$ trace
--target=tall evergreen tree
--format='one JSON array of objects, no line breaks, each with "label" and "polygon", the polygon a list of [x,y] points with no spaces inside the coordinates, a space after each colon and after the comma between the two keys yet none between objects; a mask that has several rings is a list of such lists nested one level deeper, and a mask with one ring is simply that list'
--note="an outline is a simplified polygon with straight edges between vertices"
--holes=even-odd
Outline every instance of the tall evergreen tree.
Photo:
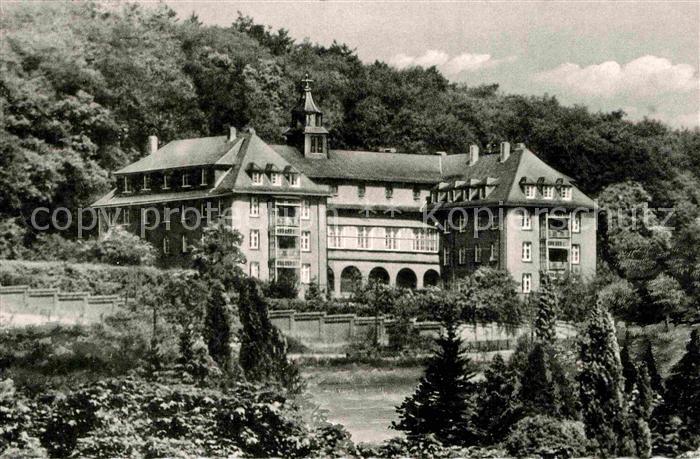
[{"label": "tall evergreen tree", "polygon": [[630,428],[634,442],[637,456],[643,459],[650,457],[652,445],[651,434],[649,424],[654,396],[651,388],[649,376],[646,369],[642,366],[635,374],[635,384],[631,395],[632,397],[630,424]]},{"label": "tall evergreen tree", "polygon": [[217,282],[212,285],[207,301],[204,328],[204,335],[210,355],[223,371],[227,371],[231,369],[231,338],[232,332],[230,306],[227,301],[227,296],[221,284]]},{"label": "tall evergreen tree", "polygon": [[547,343],[554,343],[556,339],[556,325],[557,303],[556,293],[553,287],[551,280],[547,274],[541,273],[540,289],[537,306],[537,315],[535,321],[535,333],[538,340]]},{"label": "tall evergreen tree", "polygon": [[281,332],[274,326],[269,318],[267,302],[261,294],[260,289],[255,280],[250,278],[243,281],[240,291],[239,300],[239,314],[242,327],[240,331],[241,345],[239,357],[239,363],[244,372],[246,378],[251,381],[274,383],[278,384],[295,394],[302,392],[305,387],[297,366],[288,360],[286,354],[287,350],[286,341]]},{"label": "tall evergreen tree", "polygon": [[558,414],[558,408],[556,404],[556,390],[552,380],[552,374],[549,367],[547,348],[544,344],[537,342],[528,356],[528,363],[524,370],[520,380],[520,395],[519,397],[523,407],[523,411],[529,416],[533,416],[538,414],[549,415]]},{"label": "tall evergreen tree", "polygon": [[656,360],[654,356],[651,340],[647,339],[645,343],[645,347],[642,356],[642,362],[646,369],[650,379],[651,388],[659,395],[663,394],[663,381],[661,376],[658,371]]},{"label": "tall evergreen tree", "polygon": [[666,381],[666,387],[662,412],[668,417],[674,416],[679,418],[682,426],[679,433],[681,449],[690,450],[700,447],[700,334],[697,328],[691,332],[691,337],[686,347],[686,352],[683,356],[673,367],[669,376]]},{"label": "tall evergreen tree", "polygon": [[496,444],[506,437],[511,427],[522,417],[520,404],[516,392],[517,376],[506,364],[501,356],[497,354],[490,363],[484,374],[484,382],[482,383],[478,413],[478,421],[483,444]]},{"label": "tall evergreen tree", "polygon": [[629,352],[629,348],[626,343],[622,348],[620,354],[620,358],[622,366],[622,371],[624,379],[624,389],[626,394],[631,394],[637,382],[637,368],[632,360]]},{"label": "tall evergreen tree", "polygon": [[475,374],[468,360],[463,356],[462,341],[457,332],[457,320],[450,318],[444,325],[445,331],[437,340],[437,351],[428,361],[425,372],[414,394],[408,397],[397,409],[399,420],[393,423],[392,427],[406,432],[409,437],[431,434],[445,444],[472,444],[479,440],[475,419],[476,409],[476,385],[470,381]]},{"label": "tall evergreen tree", "polygon": [[583,419],[588,437],[596,441],[599,453],[604,456],[628,453],[628,437],[626,403],[619,348],[616,338],[615,329],[611,316],[599,301],[591,312],[580,351],[581,369],[579,375],[580,391]]}]

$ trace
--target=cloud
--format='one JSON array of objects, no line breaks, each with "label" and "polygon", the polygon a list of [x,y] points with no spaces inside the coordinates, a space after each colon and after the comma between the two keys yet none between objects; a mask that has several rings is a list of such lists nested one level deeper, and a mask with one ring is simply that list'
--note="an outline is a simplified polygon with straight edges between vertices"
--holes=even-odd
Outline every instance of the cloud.
[{"label": "cloud", "polygon": [[471,72],[495,66],[505,62],[511,62],[515,60],[514,56],[503,59],[495,59],[489,54],[485,54],[463,53],[451,58],[446,52],[438,50],[429,50],[420,56],[410,56],[402,53],[396,55],[389,59],[389,63],[395,67],[401,69],[417,66],[424,67],[437,66],[445,75],[453,76],[465,71]]},{"label": "cloud", "polygon": [[565,63],[555,68],[535,75],[536,80],[570,90],[581,95],[607,97],[619,94],[631,94],[639,96],[653,96],[661,93],[686,92],[698,89],[699,85],[697,71],[689,64],[673,64],[669,59],[648,55],[638,58],[622,65],[614,61],[610,61],[584,67],[571,63]]}]

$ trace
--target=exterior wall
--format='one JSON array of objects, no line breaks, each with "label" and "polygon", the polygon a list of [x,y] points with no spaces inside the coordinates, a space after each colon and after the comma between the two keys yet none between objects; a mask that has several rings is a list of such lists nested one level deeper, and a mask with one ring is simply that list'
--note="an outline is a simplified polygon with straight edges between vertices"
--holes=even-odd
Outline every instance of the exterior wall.
[{"label": "exterior wall", "polygon": [[[541,269],[540,262],[540,219],[531,211],[531,229],[527,230],[521,229],[520,222],[520,212],[516,209],[508,209],[505,213],[505,223],[504,227],[506,243],[505,260],[504,268],[508,270],[519,287],[519,291],[522,291],[522,275],[526,273],[531,274],[532,280],[531,290],[534,291],[539,289],[539,273]],[[522,260],[522,248],[523,242],[531,242],[532,245],[531,262],[526,262]]]},{"label": "exterior wall", "polygon": [[[243,242],[241,248],[246,258],[246,264],[244,268],[245,273],[250,275],[250,269],[251,263],[256,262],[259,264],[259,278],[266,280],[270,279],[269,254],[269,245],[270,241],[269,226],[269,213],[272,202],[265,196],[257,196],[259,200],[259,216],[250,216],[250,199],[252,195],[236,195],[231,204],[232,220],[232,226],[242,234],[243,238]],[[258,230],[259,234],[259,249],[251,249],[250,244],[250,236],[251,230]]]},{"label": "exterior wall", "polygon": [[[335,205],[354,205],[381,206],[408,206],[415,207],[417,211],[425,203],[429,193],[429,185],[415,185],[420,191],[420,195],[417,200],[413,198],[414,185],[410,184],[393,184],[393,195],[390,199],[386,197],[386,188],[385,184],[370,182],[363,182],[338,181],[333,182],[338,188],[338,193],[328,199],[328,205],[330,209]],[[363,184],[365,185],[365,197],[358,197],[358,187]]]},{"label": "exterior wall", "polygon": [[595,276],[597,259],[597,240],[596,236],[597,222],[594,212],[589,212],[581,215],[581,228],[580,232],[572,232],[572,244],[579,244],[581,248],[580,255],[580,275],[585,279],[589,279]]}]

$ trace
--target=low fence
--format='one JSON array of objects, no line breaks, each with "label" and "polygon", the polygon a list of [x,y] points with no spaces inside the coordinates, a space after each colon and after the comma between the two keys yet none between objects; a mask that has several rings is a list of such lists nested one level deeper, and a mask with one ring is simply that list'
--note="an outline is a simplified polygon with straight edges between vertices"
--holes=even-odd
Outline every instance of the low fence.
[{"label": "low fence", "polygon": [[56,289],[33,289],[23,285],[16,285],[12,286],[0,286],[0,326],[13,326],[34,325],[50,322],[70,324],[81,323],[93,323],[102,321],[104,317],[112,314],[124,305],[124,298],[114,295],[105,295],[93,296],[86,292],[74,292],[68,293],[60,292]]},{"label": "low fence", "polygon": [[[328,315],[323,312],[303,312],[299,313],[294,310],[274,310],[269,313],[272,323],[286,335],[316,347],[342,347],[354,342],[372,339],[377,332],[380,342],[388,343],[388,332],[394,323],[393,319],[385,316],[373,317],[359,317],[353,314],[340,314]],[[507,328],[494,323],[477,323],[463,326],[460,331],[467,348],[481,351],[506,349],[514,347],[516,340],[524,334],[530,333],[530,327],[524,326]],[[416,322],[412,324],[421,336],[437,337],[441,329],[440,322]],[[576,327],[565,322],[557,322],[557,337],[562,340],[576,335]]]}]

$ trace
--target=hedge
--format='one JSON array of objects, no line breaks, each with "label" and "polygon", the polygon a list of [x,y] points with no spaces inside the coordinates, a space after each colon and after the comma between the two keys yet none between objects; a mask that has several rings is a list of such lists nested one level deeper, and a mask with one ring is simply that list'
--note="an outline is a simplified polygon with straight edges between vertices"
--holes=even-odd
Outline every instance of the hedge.
[{"label": "hedge", "polygon": [[173,274],[173,270],[164,270],[152,267],[136,266],[118,266],[102,264],[75,263],[40,261],[6,260],[0,260],[0,285],[27,285],[33,288],[56,288],[64,292],[88,292],[94,295],[120,295],[131,294],[131,289],[135,282],[143,286],[159,284]]}]

